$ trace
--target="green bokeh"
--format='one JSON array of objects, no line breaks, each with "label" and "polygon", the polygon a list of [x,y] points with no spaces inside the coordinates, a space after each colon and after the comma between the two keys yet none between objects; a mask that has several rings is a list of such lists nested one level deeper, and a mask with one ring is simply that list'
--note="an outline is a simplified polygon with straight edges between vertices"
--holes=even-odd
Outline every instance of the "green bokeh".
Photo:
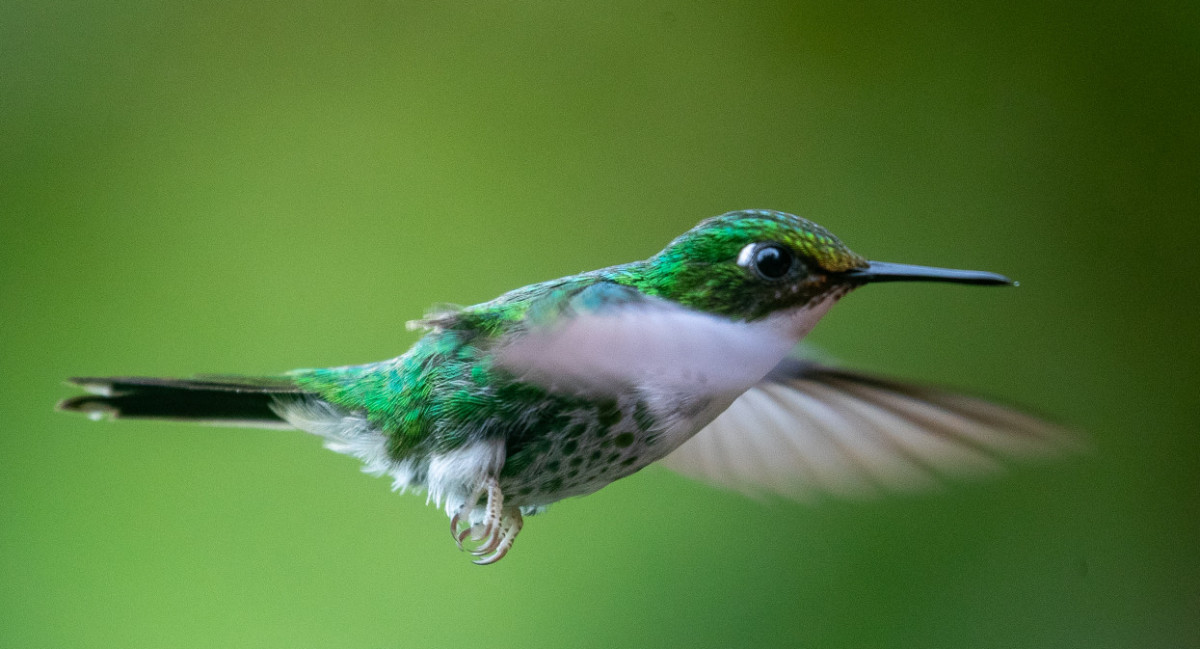
[{"label": "green bokeh", "polygon": [[[5,3],[0,10],[0,646],[7,647],[919,647],[1200,647],[1200,352],[1196,344],[1200,166],[1200,18],[1195,3],[755,3],[740,7],[686,3],[250,3]],[[531,520],[513,553],[494,568],[475,568],[450,545],[444,515],[412,496],[398,497],[305,434],[130,422],[97,424],[51,411],[69,374],[259,372],[389,358],[414,340],[402,325],[435,302],[475,303],[525,283],[647,256],[703,217],[746,206],[783,209],[814,218],[870,258],[1002,271],[1022,281],[1017,291],[898,285],[866,289],[835,309],[813,338],[849,364],[963,387],[1027,405],[1088,430],[1095,448],[1089,456],[926,497],[812,507],[751,501],[653,469]]]}]

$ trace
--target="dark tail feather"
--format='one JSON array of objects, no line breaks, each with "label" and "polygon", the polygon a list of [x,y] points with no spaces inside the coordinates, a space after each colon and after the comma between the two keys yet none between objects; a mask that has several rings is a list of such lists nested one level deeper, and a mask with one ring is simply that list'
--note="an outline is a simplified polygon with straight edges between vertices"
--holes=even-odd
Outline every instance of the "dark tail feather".
[{"label": "dark tail feather", "polygon": [[271,407],[278,398],[290,395],[301,396],[308,394],[286,378],[214,377],[191,379],[171,379],[140,377],[107,377],[103,378],[71,378],[70,382],[83,388],[91,394],[70,398],[59,403],[59,409],[66,411],[83,412],[96,419],[108,416],[115,418],[142,418],[187,421],[220,425],[237,425],[251,427],[290,427]]}]

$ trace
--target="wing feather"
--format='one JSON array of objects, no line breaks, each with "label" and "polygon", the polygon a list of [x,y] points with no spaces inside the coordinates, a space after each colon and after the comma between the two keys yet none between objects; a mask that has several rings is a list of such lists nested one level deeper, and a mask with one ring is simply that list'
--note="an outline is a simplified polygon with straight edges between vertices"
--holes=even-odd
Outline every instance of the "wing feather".
[{"label": "wing feather", "polygon": [[1079,435],[1055,424],[989,401],[933,387],[904,383],[790,359],[745,393],[711,423],[661,461],[668,468],[699,479],[751,494],[767,493],[807,501],[817,493],[856,498],[887,492],[905,492],[936,487],[946,479],[999,473],[1007,462],[1032,460],[1081,449]]},{"label": "wing feather", "polygon": [[601,281],[574,293],[549,296],[532,306],[523,326],[498,345],[495,353],[496,365],[514,373],[523,380],[567,392],[608,395],[634,385],[649,385],[664,393],[691,394],[699,388],[710,394],[737,393],[756,383],[796,342],[776,327],[749,324],[690,309],[670,301],[645,295],[634,289]]}]

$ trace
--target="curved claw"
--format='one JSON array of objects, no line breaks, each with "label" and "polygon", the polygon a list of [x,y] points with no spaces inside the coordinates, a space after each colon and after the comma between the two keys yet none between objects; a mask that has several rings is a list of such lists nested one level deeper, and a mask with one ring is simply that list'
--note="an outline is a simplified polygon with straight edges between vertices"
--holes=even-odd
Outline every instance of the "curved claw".
[{"label": "curved claw", "polygon": [[475,556],[482,556],[492,552],[498,547],[502,540],[502,534],[497,533],[488,538],[485,544],[471,550],[469,553]]},{"label": "curved claw", "polygon": [[478,526],[469,526],[461,530],[461,531],[455,538],[455,539],[460,549],[465,550],[463,545],[466,540],[473,537],[473,533]]},{"label": "curved claw", "polygon": [[513,509],[505,519],[503,527],[504,531],[503,538],[499,540],[493,549],[492,554],[474,561],[476,565],[490,565],[502,559],[512,547],[516,537],[523,527],[523,519],[519,510]]},{"label": "curved claw", "polygon": [[458,529],[463,507],[451,517],[450,528],[452,536],[461,551],[463,548],[463,542],[466,533],[470,531],[470,525],[460,535],[460,530]]},{"label": "curved claw", "polygon": [[[453,537],[460,550],[466,550],[464,544],[468,539],[478,541],[488,541],[495,534],[487,525],[473,525],[466,523],[464,527],[459,525],[463,522],[461,517],[456,514],[452,519],[452,531]],[[471,553],[475,553],[474,549]]]},{"label": "curved claw", "polygon": [[470,551],[474,556],[481,556],[493,552],[501,543],[508,527],[508,523],[502,520],[495,525],[487,527],[480,536],[480,540],[483,541],[482,545]]},{"label": "curved claw", "polygon": [[466,530],[460,532],[459,528],[464,519],[475,506],[479,499],[487,489],[489,493],[489,504],[491,499],[490,484],[485,484],[477,488],[456,511],[450,520],[450,531],[460,550],[464,550],[463,543],[467,534],[474,526],[468,524]]},{"label": "curved claw", "polygon": [[491,526],[483,525],[476,525],[463,529],[456,537],[456,541],[463,550],[463,543],[469,540],[480,542],[479,546],[468,550],[472,555],[481,556],[494,551],[502,541],[507,526],[500,524]]},{"label": "curved claw", "polygon": [[[508,553],[523,525],[523,520],[519,508],[511,507],[505,508],[503,494],[500,489],[499,482],[495,477],[490,477],[471,494],[450,518],[451,535],[460,550],[465,550],[480,558],[473,562],[479,565],[487,565],[497,562]],[[469,516],[485,492],[487,496],[482,523],[470,524]],[[468,549],[464,544],[469,541],[478,542],[479,546]]]},{"label": "curved claw", "polygon": [[[450,525],[452,536],[460,550],[465,550],[464,543],[468,538],[482,542],[481,546],[470,550],[476,556],[493,551],[501,541],[503,535],[502,530],[503,495],[496,477],[489,477],[466,499],[451,518]],[[482,525],[470,525],[468,521],[463,529],[464,520],[477,505],[479,500],[486,491],[487,497]]]}]

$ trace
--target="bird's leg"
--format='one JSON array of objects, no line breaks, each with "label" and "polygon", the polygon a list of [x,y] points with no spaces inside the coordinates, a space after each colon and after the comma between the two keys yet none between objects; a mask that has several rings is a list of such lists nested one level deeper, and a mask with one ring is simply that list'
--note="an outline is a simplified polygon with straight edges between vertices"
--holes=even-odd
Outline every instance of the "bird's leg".
[{"label": "bird's leg", "polygon": [[[500,489],[498,480],[494,477],[488,477],[471,495],[456,512],[451,519],[451,532],[460,549],[464,549],[463,542],[469,538],[475,541],[482,541],[483,545],[472,550],[475,555],[492,551],[502,540],[502,532],[503,494]],[[478,524],[461,526],[462,519],[470,514],[486,490],[487,498],[483,521]]]},{"label": "bird's leg", "polygon": [[[494,547],[487,549],[492,553],[473,562],[479,565],[488,565],[496,562],[505,556],[512,546],[523,525],[523,519],[519,508],[511,507],[504,511],[500,528],[503,532],[502,537],[497,533]],[[481,548],[472,553],[479,555],[485,554]]]}]

